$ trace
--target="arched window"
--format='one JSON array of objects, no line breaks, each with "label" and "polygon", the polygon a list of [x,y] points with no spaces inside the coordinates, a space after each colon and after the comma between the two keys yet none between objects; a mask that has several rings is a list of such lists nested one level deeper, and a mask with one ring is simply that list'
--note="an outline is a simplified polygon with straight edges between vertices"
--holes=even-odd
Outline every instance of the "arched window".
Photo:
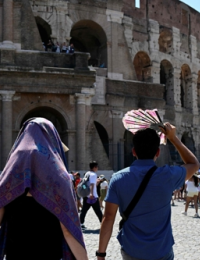
[{"label": "arched window", "polygon": [[90,53],[91,57],[89,60],[89,65],[91,65],[95,67],[100,67],[104,68],[107,67],[107,38],[105,33],[102,27],[98,24],[97,23],[90,20],[82,20],[78,22],[77,22],[73,27],[70,34],[71,38],[70,42],[74,44],[76,50],[82,52],[86,52]]},{"label": "arched window", "polygon": [[137,77],[138,80],[140,81],[151,82],[151,61],[149,57],[146,53],[141,51],[136,54],[133,62],[135,69]]},{"label": "arched window", "polygon": [[38,17],[35,17],[35,18],[37,25],[40,35],[42,42],[44,42],[44,44],[47,44],[51,38],[52,30],[51,31],[51,26],[44,20],[40,17],[36,16]]},{"label": "arched window", "polygon": [[158,39],[159,45],[159,51],[164,53],[171,54],[172,44],[173,39],[171,30],[167,29],[163,29],[160,34],[159,41]]}]

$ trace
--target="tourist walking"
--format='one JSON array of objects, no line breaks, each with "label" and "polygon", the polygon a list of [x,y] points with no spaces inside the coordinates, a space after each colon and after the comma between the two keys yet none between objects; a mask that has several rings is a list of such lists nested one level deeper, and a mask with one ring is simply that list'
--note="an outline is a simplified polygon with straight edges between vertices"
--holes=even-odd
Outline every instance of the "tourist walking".
[{"label": "tourist walking", "polygon": [[81,182],[80,174],[81,173],[77,172],[75,173],[74,174],[74,178],[75,178],[74,182],[74,186],[76,194],[77,200],[77,207],[79,213],[82,208],[81,199],[78,195],[77,192],[77,187],[80,182]]},{"label": "tourist walking", "polygon": [[[137,158],[130,167],[124,169],[113,175],[109,185],[108,192],[105,200],[106,204],[100,232],[100,236],[99,247],[96,254],[98,260],[105,260],[107,246],[112,233],[113,226],[118,208],[122,216],[129,215],[126,219],[125,216],[120,226],[120,231],[117,237],[121,247],[121,252],[123,260],[155,260],[159,259],[166,260],[174,260],[173,246],[174,242],[172,233],[171,220],[171,206],[170,204],[172,192],[182,186],[185,180],[190,179],[199,167],[199,163],[197,159],[187,147],[180,141],[176,135],[176,128],[166,122],[161,130],[175,147],[184,162],[184,166],[172,166],[166,165],[162,167],[156,167],[155,162],[160,153],[160,137],[155,130],[149,128],[137,131],[133,137],[133,155]],[[130,215],[125,211],[135,195],[142,181],[146,175],[150,178],[148,184],[145,188],[143,193],[134,209],[127,210]]]},{"label": "tourist walking", "polygon": [[186,186],[187,196],[186,198],[185,211],[182,212],[182,214],[187,215],[187,212],[189,205],[190,202],[194,201],[195,214],[194,217],[199,217],[198,212],[198,192],[199,194],[198,186],[199,180],[197,176],[195,175],[193,175],[188,181],[187,180],[185,184]]},{"label": "tourist walking", "polygon": [[46,119],[40,118],[35,118],[25,122],[20,132],[10,153],[8,160],[4,169],[0,176],[0,222],[1,226],[0,233],[0,254],[2,258],[6,255],[6,260],[42,260],[46,259],[51,260],[66,260],[71,259],[88,260],[79,221],[74,194],[74,189],[71,181],[66,169],[66,161],[64,152],[59,135],[52,123]]},{"label": "tourist walking", "polygon": [[99,220],[100,224],[102,220],[102,213],[100,207],[97,191],[96,184],[97,180],[97,176],[96,172],[98,171],[98,163],[95,161],[93,161],[89,163],[90,171],[86,172],[85,176],[83,177],[87,178],[88,176],[88,181],[90,188],[90,194],[88,197],[84,197],[83,200],[83,205],[82,210],[80,216],[81,227],[83,231],[86,228],[84,224],[85,220],[85,217],[90,207],[92,207]]},{"label": "tourist walking", "polygon": [[108,187],[108,183],[104,175],[100,175],[99,178],[101,182],[100,183],[100,206],[103,210],[103,207],[104,209],[103,202],[106,196]]}]

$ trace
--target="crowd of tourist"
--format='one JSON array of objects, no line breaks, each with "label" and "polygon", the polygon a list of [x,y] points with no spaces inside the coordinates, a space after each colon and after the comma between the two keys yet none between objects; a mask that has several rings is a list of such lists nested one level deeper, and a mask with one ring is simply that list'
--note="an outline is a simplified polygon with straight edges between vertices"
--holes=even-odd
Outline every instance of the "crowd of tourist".
[{"label": "crowd of tourist", "polygon": [[[155,162],[160,153],[160,137],[154,129],[149,128],[137,131],[133,137],[133,147],[132,152],[136,159],[131,166],[114,174],[110,180],[109,187],[104,175],[97,176],[98,164],[95,160],[89,163],[89,171],[85,173],[82,180],[79,172],[72,172],[68,174],[68,167],[65,154],[69,149],[63,144],[55,127],[51,122],[43,118],[33,118],[26,121],[23,125],[8,157],[7,163],[0,176],[0,254],[2,260],[6,255],[6,260],[41,260],[45,259],[52,260],[67,260],[71,259],[82,260],[89,260],[85,246],[82,231],[86,229],[84,223],[87,212],[92,207],[100,222],[100,234],[96,252],[97,260],[105,260],[107,247],[111,236],[117,211],[121,214],[122,219],[119,226],[119,232],[117,238],[121,246],[121,253],[123,260],[159,260],[174,260],[173,248],[174,242],[171,224],[171,208],[170,201],[174,190],[177,197],[184,198],[179,194],[184,193],[183,183],[185,183],[187,195],[184,214],[187,215],[188,204],[194,201],[195,217],[198,217],[198,208],[197,201],[199,193],[198,177],[196,173],[200,166],[196,157],[181,141],[176,134],[176,128],[167,122],[161,130],[175,147],[184,162],[182,166],[168,166],[156,167]],[[80,187],[87,191],[87,195],[81,196]],[[104,215],[101,211],[104,207],[103,201],[105,201]]]},{"label": "crowd of tourist", "polygon": [[[104,209],[103,202],[106,196],[108,187],[108,182],[104,175],[97,176],[94,170],[92,163],[96,165],[98,169],[98,164],[96,162],[92,162],[91,164],[90,162],[90,167],[92,167],[90,171],[85,173],[83,176],[84,177],[87,173],[89,176],[94,175],[94,188],[96,191],[95,193],[97,196],[94,201],[98,200],[99,205],[101,210],[103,210]],[[69,174],[74,186],[75,191],[77,199],[77,206],[78,212],[82,212],[81,211],[83,207],[83,198],[79,197],[78,193],[77,192],[77,188],[78,184],[82,181],[81,175],[79,172],[75,172],[71,171]],[[93,203],[90,202],[91,205],[95,203]],[[84,230],[84,225],[83,228]]]},{"label": "crowd of tourist", "polygon": [[69,43],[71,44],[67,46],[66,42],[63,42],[63,44],[61,44],[58,42],[57,41],[55,45],[54,43],[50,38],[49,41],[46,43],[43,42],[43,47],[45,51],[49,52],[64,53],[68,53],[66,54],[70,53],[73,54],[75,50],[74,47],[73,43]]}]

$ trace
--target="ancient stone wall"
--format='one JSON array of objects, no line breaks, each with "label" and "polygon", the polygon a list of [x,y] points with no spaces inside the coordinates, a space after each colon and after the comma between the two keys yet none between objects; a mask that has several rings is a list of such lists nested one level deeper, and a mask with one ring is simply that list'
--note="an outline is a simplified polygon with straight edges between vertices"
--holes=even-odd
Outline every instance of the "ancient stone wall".
[{"label": "ancient stone wall", "polygon": [[[199,34],[200,14],[191,8],[177,0],[140,0],[140,6],[136,7],[136,0],[38,0],[34,1],[20,0],[13,0],[13,29],[11,22],[9,29],[4,25],[6,20],[4,16],[6,0],[0,0],[0,94],[2,100],[0,106],[1,132],[1,148],[6,144],[6,152],[2,150],[4,154],[2,165],[9,150],[9,145],[5,142],[4,137],[8,139],[12,136],[14,140],[22,122],[31,116],[44,116],[54,122],[63,140],[69,145],[70,151],[67,155],[70,169],[85,170],[89,160],[98,160],[102,169],[112,169],[117,170],[130,163],[131,158],[130,149],[131,136],[125,131],[122,122],[123,115],[129,110],[140,108],[158,108],[161,116],[165,121],[169,121],[176,125],[178,136],[193,151],[200,157],[200,120],[199,116],[200,104],[200,38]],[[75,47],[75,53],[68,55],[61,53],[44,52],[42,41],[50,40],[61,45],[73,43]],[[163,155],[158,164],[172,163],[177,154],[172,155],[170,144],[162,149]],[[8,121],[5,110],[9,112]],[[6,130],[7,124],[9,129],[9,136]],[[9,39],[5,39],[6,34]]]}]

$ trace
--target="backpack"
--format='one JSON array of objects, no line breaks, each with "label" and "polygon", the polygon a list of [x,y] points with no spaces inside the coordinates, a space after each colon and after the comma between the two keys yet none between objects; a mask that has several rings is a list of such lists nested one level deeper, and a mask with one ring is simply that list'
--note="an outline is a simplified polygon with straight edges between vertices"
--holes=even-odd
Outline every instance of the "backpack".
[{"label": "backpack", "polygon": [[86,173],[86,175],[81,181],[78,185],[77,188],[77,193],[79,197],[87,197],[90,193],[90,187],[88,182],[89,182],[90,175],[89,174],[87,175]]}]

